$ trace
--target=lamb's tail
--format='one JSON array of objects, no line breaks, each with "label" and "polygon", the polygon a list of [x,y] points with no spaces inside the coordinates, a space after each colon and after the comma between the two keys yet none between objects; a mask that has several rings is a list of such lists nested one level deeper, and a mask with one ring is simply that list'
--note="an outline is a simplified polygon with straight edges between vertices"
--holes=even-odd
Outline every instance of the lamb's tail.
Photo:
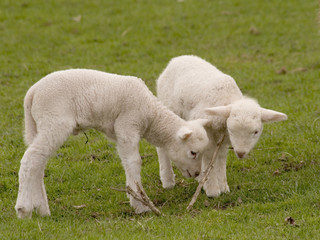
[{"label": "lamb's tail", "polygon": [[24,100],[24,107],[25,127],[25,133],[24,138],[26,145],[28,145],[29,146],[33,141],[37,133],[37,128],[36,123],[31,113],[32,104],[33,100],[34,93],[31,88],[27,93]]}]

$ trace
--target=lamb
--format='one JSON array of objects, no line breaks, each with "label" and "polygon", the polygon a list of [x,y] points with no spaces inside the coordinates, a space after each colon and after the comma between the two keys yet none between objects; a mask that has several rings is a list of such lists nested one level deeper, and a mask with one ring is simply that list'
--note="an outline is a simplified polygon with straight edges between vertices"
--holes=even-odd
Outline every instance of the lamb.
[{"label": "lamb", "polygon": [[[229,192],[229,187],[227,183],[226,168],[227,152],[231,143],[237,158],[245,158],[257,142],[262,132],[263,127],[263,123],[283,121],[287,119],[287,115],[283,113],[267,109],[260,107],[256,100],[243,95],[233,78],[223,73],[206,61],[196,56],[181,56],[172,59],[157,80],[157,96],[165,105],[179,116],[187,120],[202,118],[206,118],[211,120],[210,126],[206,128],[209,138],[209,143],[202,157],[202,175],[207,167],[217,146],[217,143],[224,133],[226,137],[217,154],[215,165],[204,185],[204,189],[208,197],[215,197],[225,192]],[[175,185],[173,172],[169,169],[170,161],[169,157],[163,157],[166,151],[160,147],[158,148],[160,167],[163,165],[167,170],[161,179],[164,187],[172,187]],[[202,179],[200,175],[198,179]]]},{"label": "lamb", "polygon": [[[141,79],[129,76],[124,76],[86,69],[71,69],[51,73],[40,80],[29,89],[24,99],[25,121],[25,141],[28,147],[22,159],[19,174],[19,190],[15,208],[19,218],[32,217],[32,212],[35,208],[41,216],[50,215],[47,197],[44,184],[44,170],[49,157],[62,145],[69,135],[78,133],[89,128],[94,128],[103,132],[110,139],[117,143],[117,150],[126,173],[126,185],[137,192],[137,186],[142,189],[140,172],[141,168],[141,158],[139,154],[139,139],[144,138],[151,143],[163,149],[177,165],[185,176],[197,177],[201,169],[201,162],[197,159],[208,143],[208,138],[204,126],[209,120],[198,120],[186,121],[177,116],[160,102],[149,90]],[[150,210],[149,208],[130,196],[130,203],[138,214]]]}]

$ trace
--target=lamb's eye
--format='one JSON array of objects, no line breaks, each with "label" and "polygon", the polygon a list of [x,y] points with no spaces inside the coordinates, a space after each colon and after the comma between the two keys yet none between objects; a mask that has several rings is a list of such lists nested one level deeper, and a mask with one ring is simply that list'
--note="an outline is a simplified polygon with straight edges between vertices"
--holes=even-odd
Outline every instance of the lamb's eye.
[{"label": "lamb's eye", "polygon": [[258,131],[256,131],[255,130],[254,135],[256,135],[260,132]]},{"label": "lamb's eye", "polygon": [[190,150],[191,155],[195,157],[197,154],[197,152],[191,151]]}]

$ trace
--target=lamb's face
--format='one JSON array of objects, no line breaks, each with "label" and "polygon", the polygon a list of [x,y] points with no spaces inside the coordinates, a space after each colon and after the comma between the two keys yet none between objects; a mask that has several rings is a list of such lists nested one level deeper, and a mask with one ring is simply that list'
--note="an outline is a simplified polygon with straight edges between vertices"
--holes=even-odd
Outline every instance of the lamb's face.
[{"label": "lamb's face", "polygon": [[263,127],[263,123],[277,122],[287,120],[287,115],[283,113],[268,109],[262,108],[260,106],[255,100],[248,98],[244,98],[226,106],[219,106],[205,109],[206,113],[212,116],[217,116],[222,117],[226,119],[227,127],[228,132],[231,143],[238,158],[244,158],[252,149],[257,142],[262,132]]},{"label": "lamb's face", "polygon": [[230,140],[235,153],[238,158],[245,158],[249,152],[250,152],[257,142],[261,134],[263,129],[263,125],[261,120],[261,116],[260,109],[246,109],[246,112],[242,109],[236,109],[236,111],[231,110],[230,116],[227,120],[227,128],[229,135]]},{"label": "lamb's face", "polygon": [[176,142],[169,147],[168,152],[169,157],[171,160],[184,176],[188,178],[192,177],[193,178],[198,176],[201,170],[201,156],[203,152],[207,146],[209,141],[207,134],[203,126],[209,122],[208,120],[196,120],[187,122],[187,126],[182,127],[177,133]]}]

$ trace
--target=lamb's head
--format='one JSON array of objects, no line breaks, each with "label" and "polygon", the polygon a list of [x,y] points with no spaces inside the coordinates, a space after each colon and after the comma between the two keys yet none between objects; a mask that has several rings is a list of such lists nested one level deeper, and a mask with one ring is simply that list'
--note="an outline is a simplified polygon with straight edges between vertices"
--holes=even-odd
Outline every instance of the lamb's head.
[{"label": "lamb's head", "polygon": [[226,119],[226,123],[227,129],[231,143],[235,153],[238,158],[244,158],[250,152],[257,142],[262,132],[263,128],[263,123],[271,122],[275,122],[287,120],[287,115],[283,113],[263,108],[254,100],[249,98],[244,98],[229,105],[210,108],[206,109],[206,112],[212,115],[224,117]]},{"label": "lamb's head", "polygon": [[199,119],[197,120],[187,121],[185,125],[180,128],[177,132],[174,142],[168,146],[167,150],[168,156],[175,165],[181,172],[184,176],[189,178],[198,176],[201,170],[201,156],[208,144],[209,140],[204,126],[210,124],[210,121],[205,119]]}]

